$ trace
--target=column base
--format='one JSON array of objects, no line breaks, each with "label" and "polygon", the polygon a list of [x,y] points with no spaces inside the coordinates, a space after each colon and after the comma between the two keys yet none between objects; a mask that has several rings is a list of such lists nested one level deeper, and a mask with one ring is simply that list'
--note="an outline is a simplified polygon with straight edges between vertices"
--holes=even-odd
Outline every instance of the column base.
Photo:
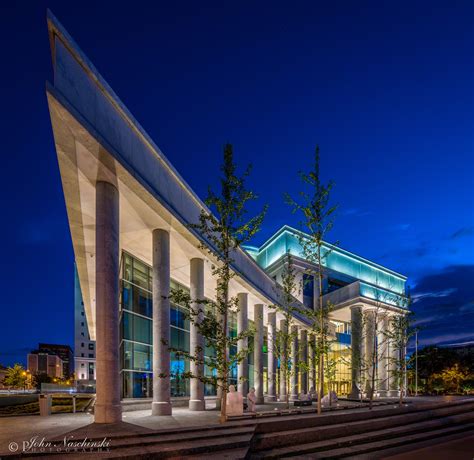
[{"label": "column base", "polygon": [[351,399],[359,400],[361,396],[361,394],[359,390],[352,390],[350,394],[347,396]]},{"label": "column base", "polygon": [[205,400],[190,400],[189,403],[189,410],[192,411],[205,411]]},{"label": "column base", "polygon": [[257,397],[256,400],[256,404],[264,404],[264,398],[262,395],[261,397]]},{"label": "column base", "polygon": [[399,397],[399,391],[397,390],[389,390],[387,393],[387,397],[393,397],[391,398]]},{"label": "column base", "polygon": [[99,404],[94,405],[94,423],[116,423],[122,421],[122,408],[121,404],[109,405]]},{"label": "column base", "polygon": [[277,397],[274,395],[266,395],[264,399],[269,402],[273,402],[277,401]]},{"label": "column base", "polygon": [[166,416],[172,415],[172,406],[170,402],[152,402],[152,415],[156,415],[161,416],[161,415]]},{"label": "column base", "polygon": [[379,397],[383,398],[388,396],[388,391],[386,390],[378,390],[377,392]]},{"label": "column base", "polygon": [[291,394],[289,398],[289,401],[297,401],[299,398],[298,394]]}]

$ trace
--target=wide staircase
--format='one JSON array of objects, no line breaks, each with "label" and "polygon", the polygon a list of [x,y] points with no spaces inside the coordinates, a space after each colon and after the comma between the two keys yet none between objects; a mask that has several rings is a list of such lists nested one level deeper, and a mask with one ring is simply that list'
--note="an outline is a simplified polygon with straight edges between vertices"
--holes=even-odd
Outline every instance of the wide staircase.
[{"label": "wide staircase", "polygon": [[443,404],[432,404],[421,406],[404,406],[396,409],[392,407],[375,409],[369,413],[361,411],[343,414],[334,414],[317,417],[309,417],[298,422],[274,424],[270,423],[257,426],[248,457],[253,459],[262,458],[302,457],[311,458],[340,458],[364,455],[368,458],[385,458],[403,447],[412,450],[423,445],[427,442],[441,442],[470,432],[474,434],[474,401]]},{"label": "wide staircase", "polygon": [[[232,421],[224,425],[163,430],[152,432],[111,436],[111,450],[92,454],[96,458],[152,459],[159,458],[248,459],[293,457],[308,458],[338,458],[363,456],[367,458],[384,458],[401,450],[412,450],[423,446],[427,443],[441,442],[474,433],[474,399],[447,403],[426,403],[422,405],[410,404],[402,407],[380,406],[369,412],[364,409],[324,413],[320,416],[313,414],[292,415]],[[67,459],[84,458],[84,454],[68,453]],[[57,455],[46,454],[45,456],[58,459]]]}]

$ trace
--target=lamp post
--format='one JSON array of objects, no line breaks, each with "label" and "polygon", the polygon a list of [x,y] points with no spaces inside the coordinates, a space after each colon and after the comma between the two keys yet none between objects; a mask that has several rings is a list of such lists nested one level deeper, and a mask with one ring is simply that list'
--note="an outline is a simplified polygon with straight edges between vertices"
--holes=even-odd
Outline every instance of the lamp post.
[{"label": "lamp post", "polygon": [[418,329],[415,329],[415,396],[418,396]]}]

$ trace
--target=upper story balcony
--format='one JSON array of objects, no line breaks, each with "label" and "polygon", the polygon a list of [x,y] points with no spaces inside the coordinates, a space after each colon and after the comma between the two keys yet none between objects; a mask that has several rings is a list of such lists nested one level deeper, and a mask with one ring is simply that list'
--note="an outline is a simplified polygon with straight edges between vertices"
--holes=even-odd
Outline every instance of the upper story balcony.
[{"label": "upper story balcony", "polygon": [[370,305],[384,307],[396,307],[406,309],[408,305],[406,296],[360,281],[356,281],[352,283],[328,293],[323,296],[323,302],[329,302],[336,307],[349,306],[349,304],[357,302],[364,302]]}]

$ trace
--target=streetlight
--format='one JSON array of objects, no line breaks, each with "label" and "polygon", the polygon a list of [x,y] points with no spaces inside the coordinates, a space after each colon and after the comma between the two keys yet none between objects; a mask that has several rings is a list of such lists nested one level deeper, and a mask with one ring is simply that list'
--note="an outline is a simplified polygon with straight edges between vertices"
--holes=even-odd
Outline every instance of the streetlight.
[{"label": "streetlight", "polygon": [[418,396],[418,329],[415,329],[415,396]]},{"label": "streetlight", "polygon": [[23,383],[24,381],[24,394],[26,391],[26,385],[27,377],[27,373],[28,372],[24,371],[23,370],[22,375],[24,378]]}]

